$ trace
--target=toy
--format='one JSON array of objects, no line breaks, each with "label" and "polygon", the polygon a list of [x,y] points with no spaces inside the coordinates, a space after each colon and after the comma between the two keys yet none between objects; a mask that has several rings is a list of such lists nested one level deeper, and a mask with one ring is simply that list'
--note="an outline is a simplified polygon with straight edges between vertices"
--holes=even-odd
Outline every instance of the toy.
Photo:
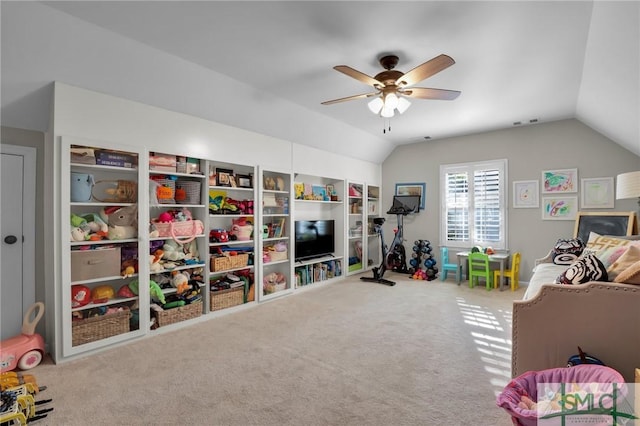
[{"label": "toy", "polygon": [[189,278],[189,274],[186,272],[179,272],[175,271],[171,273],[173,276],[171,282],[172,286],[177,289],[177,294],[181,294],[186,291],[190,289]]},{"label": "toy", "polygon": [[177,261],[185,259],[186,255],[184,252],[183,247],[172,239],[170,240],[166,240],[164,245],[162,249],[164,252],[162,258],[171,261]]},{"label": "toy", "polygon": [[253,229],[253,225],[250,223],[244,217],[236,220],[232,220],[233,224],[229,233],[233,239],[240,241],[250,241]]},{"label": "toy", "polygon": [[137,206],[118,207],[106,207],[100,211],[100,216],[103,221],[108,224],[108,239],[113,240],[118,240],[135,238],[137,234]]},{"label": "toy", "polygon": [[77,284],[72,286],[71,290],[72,300],[71,304],[72,308],[80,307],[90,303],[91,299],[90,294],[91,292],[88,286]]},{"label": "toy", "polygon": [[[23,323],[20,335],[5,340],[0,343],[0,371],[3,372],[12,370],[17,368],[24,370],[30,369],[39,365],[43,357],[45,349],[44,340],[41,335],[35,333],[35,327],[44,314],[44,304],[41,302],[37,302],[31,305],[24,316]],[[30,321],[31,315],[37,310],[34,319]]]},{"label": "toy", "polygon": [[281,273],[277,272],[273,272],[266,275],[263,279],[263,286],[265,294],[270,294],[278,291],[278,286],[286,285],[286,277]]},{"label": "toy", "polygon": [[117,296],[121,298],[131,298],[136,296],[131,290],[128,285],[129,284],[125,284],[121,286],[117,292]]},{"label": "toy", "polygon": [[212,229],[210,232],[210,236],[209,238],[211,243],[220,242],[228,242],[229,240],[229,236],[226,230],[222,229]]},{"label": "toy", "polygon": [[163,264],[159,262],[162,258],[164,253],[163,250],[159,249],[157,250],[156,250],[154,254],[151,254],[149,259],[150,261],[150,271],[151,273],[155,273],[160,272],[164,270]]},{"label": "toy", "polygon": [[75,227],[71,229],[70,237],[71,241],[85,241],[89,239],[89,235],[87,233],[83,228],[79,227]]},{"label": "toy", "polygon": [[[150,295],[154,301],[155,300],[164,305],[166,302],[165,296],[160,287],[155,281],[149,279],[149,283]],[[139,294],[139,284],[138,280],[133,280],[129,283],[129,287],[134,294],[137,295]]]},{"label": "toy", "polygon": [[115,297],[115,293],[114,288],[109,285],[101,285],[94,288],[91,292],[92,301],[95,303],[104,303],[111,299]]}]

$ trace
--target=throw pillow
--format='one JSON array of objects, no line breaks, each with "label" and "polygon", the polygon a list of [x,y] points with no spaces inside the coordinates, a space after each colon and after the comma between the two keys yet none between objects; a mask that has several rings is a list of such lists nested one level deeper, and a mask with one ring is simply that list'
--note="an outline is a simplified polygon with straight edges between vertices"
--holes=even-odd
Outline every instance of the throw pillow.
[{"label": "throw pillow", "polygon": [[559,284],[580,284],[592,281],[608,281],[608,277],[607,270],[599,259],[593,254],[588,254],[579,260],[573,263],[567,270],[557,277],[555,282]]},{"label": "throw pillow", "polygon": [[553,263],[560,265],[570,265],[575,262],[582,253],[584,246],[584,242],[578,238],[574,238],[572,239],[558,239],[552,250]]},{"label": "throw pillow", "polygon": [[621,273],[632,265],[640,260],[640,247],[634,245],[630,245],[623,255],[622,254],[618,260],[611,265],[607,270],[610,279],[613,280]]},{"label": "throw pillow", "polygon": [[633,264],[629,267],[620,273],[614,280],[614,282],[640,285],[640,261]]},{"label": "throw pillow", "polygon": [[590,232],[588,241],[585,248],[587,252],[595,252],[603,250],[608,248],[615,247],[626,246],[635,243],[628,238],[630,237],[621,237],[602,235],[594,232]]},{"label": "throw pillow", "polygon": [[601,260],[603,264],[607,269],[623,255],[627,250],[630,246],[619,246],[617,247],[612,247],[601,250],[595,253],[597,257]]}]

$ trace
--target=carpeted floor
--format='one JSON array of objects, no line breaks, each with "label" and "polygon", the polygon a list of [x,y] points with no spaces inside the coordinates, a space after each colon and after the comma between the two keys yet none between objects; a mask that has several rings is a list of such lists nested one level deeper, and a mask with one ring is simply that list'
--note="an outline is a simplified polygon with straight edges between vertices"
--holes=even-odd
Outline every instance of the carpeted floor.
[{"label": "carpeted floor", "polygon": [[54,411],[35,424],[48,425],[484,425],[511,425],[510,417],[495,404],[495,397],[510,379],[511,337],[511,302],[522,297],[523,289],[514,292],[461,287],[450,281],[413,281],[402,275],[388,273],[388,277],[398,282],[394,287],[364,282],[354,277],[218,317],[175,332],[161,334],[57,366],[48,361],[32,370],[39,384],[49,387],[37,398],[53,398]]}]

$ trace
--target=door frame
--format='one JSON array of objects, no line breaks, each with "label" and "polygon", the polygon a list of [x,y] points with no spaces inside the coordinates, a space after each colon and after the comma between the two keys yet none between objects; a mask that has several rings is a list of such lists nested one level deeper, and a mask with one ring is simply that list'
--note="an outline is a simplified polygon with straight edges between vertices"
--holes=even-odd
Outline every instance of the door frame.
[{"label": "door frame", "polygon": [[[35,219],[36,197],[36,162],[37,150],[31,147],[12,145],[1,143],[0,148],[0,154],[18,155],[23,157],[23,204],[22,208],[23,222],[23,266],[23,308],[22,310],[23,314],[36,301],[35,267],[35,230],[36,226]],[[28,259],[32,259],[34,263],[29,266]]]}]

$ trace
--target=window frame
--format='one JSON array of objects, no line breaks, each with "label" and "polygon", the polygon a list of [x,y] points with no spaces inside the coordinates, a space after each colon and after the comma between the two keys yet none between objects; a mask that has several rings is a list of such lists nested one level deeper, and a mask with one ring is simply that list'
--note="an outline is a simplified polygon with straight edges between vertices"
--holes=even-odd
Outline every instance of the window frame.
[{"label": "window frame", "polygon": [[[495,249],[502,250],[508,250],[508,198],[507,177],[508,163],[507,159],[492,160],[440,165],[439,175],[440,179],[440,245],[449,247],[468,248],[478,245],[485,247],[490,246]],[[499,226],[501,237],[500,241],[478,241],[474,240],[474,231],[475,224],[472,218],[475,216],[474,184],[473,179],[475,171],[492,169],[497,169],[499,173],[498,183],[499,187],[499,195],[498,193],[500,215],[502,219]],[[448,241],[447,236],[447,174],[466,172],[468,177],[468,188],[469,200],[468,204],[469,218],[469,239],[462,241]]]}]

